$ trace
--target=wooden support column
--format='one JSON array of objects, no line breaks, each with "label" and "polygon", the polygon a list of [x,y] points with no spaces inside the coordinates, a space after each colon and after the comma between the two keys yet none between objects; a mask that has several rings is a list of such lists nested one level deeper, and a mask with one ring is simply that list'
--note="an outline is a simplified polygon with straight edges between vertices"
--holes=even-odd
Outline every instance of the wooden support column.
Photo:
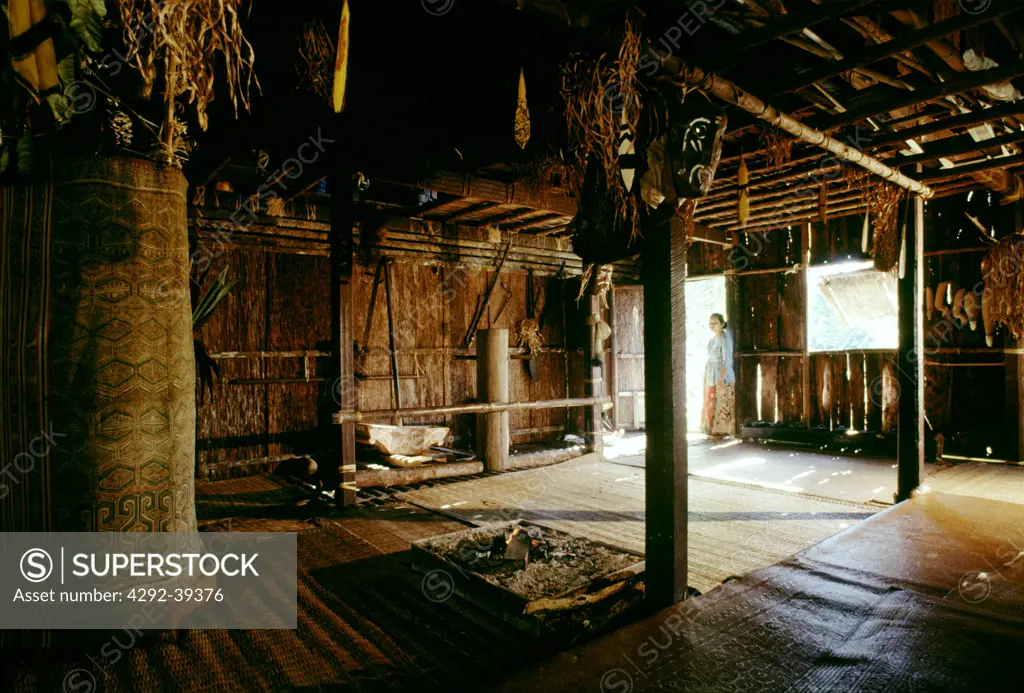
[{"label": "wooden support column", "polygon": [[923,477],[924,453],[924,314],[923,310],[924,290],[924,225],[923,198],[913,197],[904,220],[904,274],[898,279],[899,333],[898,352],[896,365],[898,386],[898,455],[897,502],[908,499],[912,491],[920,484]]},{"label": "wooden support column", "polygon": [[[508,332],[506,328],[479,329],[476,336],[477,358],[477,399],[482,402],[509,402],[509,377]],[[507,469],[510,443],[509,434],[509,411],[477,414],[477,455],[482,458],[486,471],[502,471]]]},{"label": "wooden support column", "polygon": [[[1017,353],[1021,345],[1007,332],[1004,346],[1008,348],[1004,352],[1005,379],[1004,383],[1005,399],[1005,418],[1006,432],[1005,451],[1001,454],[1008,460],[1024,462],[1024,355]],[[1024,202],[1018,200],[1014,205],[1015,232],[1020,235],[1024,230]]]},{"label": "wooden support column", "polygon": [[619,389],[618,382],[618,363],[617,314],[615,299],[615,287],[611,286],[608,293],[609,301],[609,324],[611,331],[611,340],[610,357],[607,364],[607,370],[610,383],[610,395],[612,402],[612,419],[614,432],[618,433],[620,426],[619,403],[618,393]]},{"label": "wooden support column", "polygon": [[686,269],[685,228],[674,220],[646,232],[643,256],[644,280],[644,324],[646,416],[646,598],[654,608],[668,606],[685,598],[687,590],[687,520],[688,500],[685,363],[685,289]]},{"label": "wooden support column", "polygon": [[1005,410],[1006,432],[1006,449],[1003,453],[1008,460],[1020,462],[1024,462],[1024,356],[1019,353],[1004,353],[1005,375]]},{"label": "wooden support column", "polygon": [[[332,393],[341,410],[356,409],[354,335],[352,329],[353,224],[354,226],[352,169],[343,152],[328,183],[332,198],[330,248],[331,276],[331,340],[335,382]],[[341,505],[354,505],[356,500],[355,423],[341,424],[337,442],[337,474],[327,480],[336,490],[336,500]]]},{"label": "wooden support column", "polygon": [[[600,397],[604,396],[602,357],[603,349],[597,338],[597,324],[601,317],[601,300],[597,290],[597,282],[600,266],[595,266],[587,298],[588,308],[586,315],[587,329],[585,333],[589,335],[584,345],[584,397]],[[586,453],[595,452],[603,455],[603,405],[592,405],[584,408],[584,446]]]},{"label": "wooden support column", "polygon": [[811,222],[804,222],[801,226],[801,243],[800,247],[804,290],[804,314],[802,318],[805,324],[801,375],[802,381],[802,415],[801,422],[806,428],[811,429],[811,413],[810,409],[811,393],[811,362],[809,348],[809,331],[810,273],[811,250],[810,246],[811,232]]}]

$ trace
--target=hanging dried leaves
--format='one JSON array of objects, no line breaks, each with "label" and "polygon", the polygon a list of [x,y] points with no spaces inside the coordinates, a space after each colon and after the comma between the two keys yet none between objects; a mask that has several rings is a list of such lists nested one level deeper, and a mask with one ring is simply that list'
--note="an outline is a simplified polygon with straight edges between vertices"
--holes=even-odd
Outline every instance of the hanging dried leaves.
[{"label": "hanging dried leaves", "polygon": [[639,122],[641,105],[637,70],[640,56],[641,36],[627,19],[624,38],[617,59],[610,62],[604,54],[597,61],[577,54],[563,67],[561,79],[561,94],[565,102],[570,148],[569,156],[574,188],[579,189],[589,159],[599,162],[605,186],[615,197],[616,220],[632,223],[635,235],[639,233],[639,213],[635,202],[624,184],[619,165],[619,137],[623,124],[635,134]]},{"label": "hanging dried leaves", "polygon": [[300,38],[299,55],[300,61],[296,67],[300,80],[300,84],[322,98],[329,99],[332,93],[333,71],[336,53],[335,46],[324,24],[318,21],[306,24]]},{"label": "hanging dried leaves", "polygon": [[899,240],[898,219],[899,205],[905,194],[905,190],[882,180],[873,178],[868,180],[864,190],[869,212],[874,225],[872,252],[875,268],[880,271],[888,271],[895,267],[899,257]]},{"label": "hanging dried leaves", "polygon": [[128,62],[140,70],[144,81],[143,96],[148,97],[152,92],[159,71],[168,84],[165,100],[186,95],[188,103],[195,103],[199,125],[204,130],[208,127],[207,107],[214,97],[215,71],[221,64],[226,75],[227,88],[237,116],[240,105],[248,111],[250,87],[259,85],[253,70],[254,54],[252,47],[243,35],[240,19],[242,0],[176,0],[170,3],[159,0],[118,0]]},{"label": "hanging dried leaves", "polygon": [[[985,295],[988,299],[989,321],[1004,325],[1018,342],[1024,335],[1024,266],[1024,236],[1015,234],[1001,240],[987,253],[982,262],[982,272],[985,279],[985,293],[983,297],[983,310],[985,306]],[[986,323],[986,335],[991,332]]]},{"label": "hanging dried leaves", "polygon": [[763,151],[767,172],[772,173],[780,172],[791,160],[793,148],[797,140],[783,131],[771,126],[762,126],[759,138],[759,144]]}]

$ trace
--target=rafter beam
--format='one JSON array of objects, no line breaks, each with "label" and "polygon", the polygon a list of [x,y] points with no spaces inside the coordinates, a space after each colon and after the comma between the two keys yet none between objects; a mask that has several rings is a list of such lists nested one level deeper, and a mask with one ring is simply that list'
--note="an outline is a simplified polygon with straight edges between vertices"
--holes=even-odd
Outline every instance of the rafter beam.
[{"label": "rafter beam", "polygon": [[826,4],[811,8],[799,13],[790,14],[771,22],[760,28],[743,32],[721,49],[716,51],[709,57],[708,64],[709,69],[716,69],[728,66],[737,58],[741,57],[752,48],[839,16],[853,12],[869,4],[873,4],[877,0],[835,0]]},{"label": "rafter beam", "polygon": [[960,14],[886,42],[872,46],[837,62],[829,63],[805,73],[798,74],[780,84],[777,88],[777,93],[786,93],[841,74],[846,71],[861,68],[876,61],[890,57],[899,52],[912,49],[955,32],[966,30],[1020,10],[1024,8],[1014,2],[990,7],[987,12],[976,14]]},{"label": "rafter beam", "polygon": [[1018,60],[991,69],[959,74],[946,81],[929,86],[910,93],[902,92],[896,94],[892,97],[859,107],[855,107],[842,114],[822,119],[817,125],[823,129],[829,129],[852,124],[870,117],[880,115],[922,102],[957,94],[987,85],[1005,81],[1024,75],[1024,60]]}]

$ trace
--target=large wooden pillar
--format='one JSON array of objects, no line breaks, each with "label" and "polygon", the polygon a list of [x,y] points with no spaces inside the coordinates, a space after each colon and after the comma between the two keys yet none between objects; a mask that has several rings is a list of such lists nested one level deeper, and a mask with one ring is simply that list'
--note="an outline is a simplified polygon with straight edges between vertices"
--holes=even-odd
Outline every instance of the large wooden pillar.
[{"label": "large wooden pillar", "polygon": [[667,606],[684,599],[687,587],[687,514],[688,502],[685,364],[685,307],[684,298],[686,271],[685,233],[681,220],[673,219],[646,233],[643,257],[644,291],[644,323],[646,418],[646,597],[653,607]]},{"label": "large wooden pillar", "polygon": [[[347,158],[347,152],[341,151],[327,185],[332,197],[330,248],[331,276],[331,342],[332,364],[335,378],[333,392],[335,399],[341,410],[352,410],[356,409],[354,339],[352,323],[353,232],[354,220],[353,197],[353,169]],[[356,471],[354,422],[340,424],[340,432],[336,432],[336,447],[337,472],[328,480],[335,486],[337,502],[341,505],[354,505],[356,501],[355,475]]]},{"label": "large wooden pillar", "polygon": [[[509,402],[508,328],[479,329],[476,336],[477,398],[479,402]],[[510,446],[509,411],[477,414],[477,454],[483,461],[487,471],[504,471],[507,466]]]},{"label": "large wooden pillar", "polygon": [[923,479],[924,451],[924,314],[922,309],[924,297],[924,222],[923,199],[915,196],[910,202],[905,225],[904,271],[898,282],[899,336],[897,364],[898,394],[898,471],[896,501],[906,500]]}]

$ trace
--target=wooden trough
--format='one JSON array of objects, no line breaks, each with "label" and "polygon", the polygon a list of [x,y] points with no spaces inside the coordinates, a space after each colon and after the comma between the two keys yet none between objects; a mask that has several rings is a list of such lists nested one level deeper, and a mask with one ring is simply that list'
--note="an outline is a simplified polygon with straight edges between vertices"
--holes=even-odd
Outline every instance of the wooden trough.
[{"label": "wooden trough", "polygon": [[640,604],[644,594],[643,574],[645,565],[640,554],[625,549],[521,520],[492,524],[414,542],[412,546],[413,568],[424,574],[421,588],[428,599],[442,601],[456,594],[538,639],[565,644],[611,627]]}]

